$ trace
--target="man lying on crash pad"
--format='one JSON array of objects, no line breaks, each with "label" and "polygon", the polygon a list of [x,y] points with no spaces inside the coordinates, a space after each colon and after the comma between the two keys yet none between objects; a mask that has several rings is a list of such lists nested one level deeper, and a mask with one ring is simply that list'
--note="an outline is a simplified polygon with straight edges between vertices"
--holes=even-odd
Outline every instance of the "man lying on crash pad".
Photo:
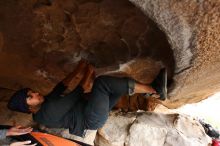
[{"label": "man lying on crash pad", "polygon": [[[38,123],[42,124],[50,128],[69,128],[69,132],[72,134],[83,137],[87,129],[96,130],[104,125],[108,117],[110,111],[116,104],[120,97],[127,94],[131,95],[137,93],[147,93],[144,95],[148,96],[154,94],[158,94],[160,99],[164,100],[166,97],[166,75],[167,77],[166,69],[162,69],[155,81],[151,85],[147,85],[139,83],[132,78],[124,77],[101,76],[95,77],[94,67],[84,60],[81,60],[76,67],[72,73],[71,73],[54,87],[54,88],[48,95],[44,96],[37,92],[29,88],[25,88],[17,91],[11,98],[8,103],[8,107],[9,109],[25,113],[33,113],[33,120]],[[71,85],[74,80],[77,85],[72,91],[65,95],[63,95],[64,91]],[[84,98],[86,94],[86,96],[90,98]],[[160,80],[158,83],[158,78]]]}]

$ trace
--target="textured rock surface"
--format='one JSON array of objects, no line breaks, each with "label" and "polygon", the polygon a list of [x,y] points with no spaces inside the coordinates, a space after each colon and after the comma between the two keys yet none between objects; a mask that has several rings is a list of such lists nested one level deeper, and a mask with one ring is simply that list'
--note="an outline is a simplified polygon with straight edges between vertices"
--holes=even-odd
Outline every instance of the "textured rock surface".
[{"label": "textured rock surface", "polygon": [[200,1],[192,0],[180,1],[176,0],[172,1],[166,0],[162,1],[158,0],[129,0],[132,2],[144,12],[148,16],[154,20],[158,25],[166,34],[171,44],[173,50],[176,63],[175,74],[173,87],[171,87],[169,95],[171,100],[169,103],[164,103],[167,107],[173,108],[185,103],[197,102],[220,90],[220,86],[218,82],[220,78],[219,73],[220,59],[219,57],[220,53],[219,48],[220,44],[220,15],[219,11],[220,7],[220,0],[210,0]]},{"label": "textured rock surface", "polygon": [[[101,74],[107,71],[116,71],[120,70],[120,65],[124,63],[127,68],[122,73],[133,77],[141,82],[148,83],[154,78],[161,66],[150,68],[148,64],[143,63],[145,59],[150,58],[158,62],[163,66],[168,67],[169,79],[174,76],[174,81],[169,89],[169,100],[163,103],[165,105],[171,108],[177,107],[187,102],[196,102],[203,99],[212,94],[220,89],[218,81],[220,78],[219,73],[219,33],[220,28],[219,17],[219,1],[215,0],[197,1],[193,0],[182,1],[156,0],[130,0],[134,5],[125,0],[117,1],[106,0],[96,1],[95,0],[87,1],[57,0],[50,6],[46,0],[20,1],[7,0],[7,2],[1,0],[0,19],[5,20],[0,22],[0,66],[1,70],[0,77],[1,82],[0,86],[4,88],[15,89],[28,86],[46,94],[54,85],[57,82],[73,69],[76,61],[83,57],[89,59],[97,68],[97,73]],[[131,62],[136,62],[134,67]],[[151,75],[147,70],[151,70]]]},{"label": "textured rock surface", "polygon": [[3,36],[3,35],[0,31],[0,52],[3,47],[4,43]]},{"label": "textured rock surface", "polygon": [[140,113],[136,116],[132,114],[126,114],[126,115],[118,113],[113,113],[110,117],[105,125],[102,129],[98,131],[98,134],[96,138],[96,145],[101,146],[147,146],[145,145],[154,146],[174,146],[178,145],[185,146],[207,146],[212,140],[206,135],[204,130],[202,126],[198,122],[191,118],[187,117],[183,115],[176,114],[164,115],[166,114],[144,113]]},{"label": "textured rock surface", "polygon": [[[148,83],[152,81],[158,71],[162,66],[167,66],[170,80],[172,78],[174,69],[174,60],[172,51],[164,33],[157,27],[155,23],[146,16],[137,8],[133,4],[126,0],[114,1],[108,0],[94,1],[58,0],[54,1],[52,5],[48,5],[46,0],[20,1],[8,0],[0,2],[1,6],[0,12],[2,21],[0,23],[0,40],[1,44],[0,61],[0,65],[1,71],[0,75],[1,87],[12,89],[16,89],[28,86],[44,93],[46,93],[69,72],[73,69],[77,61],[81,58],[86,58],[97,67],[97,73],[101,74],[107,71],[118,71],[122,63],[123,64],[129,63],[129,70],[124,70],[123,72],[142,82]],[[160,62],[161,66],[147,65],[152,63],[151,59]],[[147,74],[149,70],[151,70],[151,74]],[[150,57],[151,61],[147,61]]]},{"label": "textured rock surface", "polygon": [[[170,108],[175,108],[181,105],[199,101],[220,90],[220,76],[219,72],[220,64],[220,31],[220,0],[187,0],[183,1],[175,0],[129,0],[122,0],[118,1],[106,0],[55,0],[51,6],[47,0],[21,0],[17,1],[13,0],[0,0],[0,81],[1,109],[2,117],[0,122],[11,124],[15,121],[26,125],[30,123],[30,116],[26,116],[28,120],[23,122],[25,115],[7,111],[4,106],[8,98],[14,90],[24,87],[30,87],[45,94],[59,81],[74,68],[77,61],[81,58],[86,58],[96,66],[98,74],[106,73],[110,74],[130,76],[143,83],[150,83],[156,75],[160,68],[164,66],[168,68],[169,79],[173,79],[174,81],[169,88],[169,100],[161,103]],[[150,108],[141,104],[141,109],[150,110],[154,109],[154,102]],[[136,102],[132,103],[132,109],[136,110]],[[163,135],[166,131],[160,129],[157,131]],[[131,136],[127,142],[134,141]],[[121,102],[123,107],[126,100]],[[181,142],[184,137],[179,138]],[[139,129],[138,124],[135,129]],[[122,140],[125,136],[126,135],[122,135]]]}]

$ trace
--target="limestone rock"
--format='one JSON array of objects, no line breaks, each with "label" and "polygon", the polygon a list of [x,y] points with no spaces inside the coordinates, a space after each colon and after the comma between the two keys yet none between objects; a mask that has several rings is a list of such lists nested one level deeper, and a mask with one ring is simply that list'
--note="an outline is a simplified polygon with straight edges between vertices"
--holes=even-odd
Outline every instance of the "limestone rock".
[{"label": "limestone rock", "polygon": [[205,133],[204,129],[199,123],[199,122],[189,117],[183,115],[175,114],[163,114],[147,112],[141,112],[136,116],[129,114],[121,114],[117,113],[110,116],[107,122],[102,129],[98,131],[98,134],[96,138],[96,145],[101,146],[144,146],[174,146],[178,145],[185,146],[206,146],[212,141]]}]

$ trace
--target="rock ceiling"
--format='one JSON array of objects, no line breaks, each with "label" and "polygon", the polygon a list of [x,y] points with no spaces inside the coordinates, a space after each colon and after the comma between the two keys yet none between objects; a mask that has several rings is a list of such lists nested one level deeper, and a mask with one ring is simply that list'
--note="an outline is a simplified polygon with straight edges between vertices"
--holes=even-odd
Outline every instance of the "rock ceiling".
[{"label": "rock ceiling", "polygon": [[168,107],[174,108],[183,104],[199,101],[220,90],[220,85],[219,81],[220,77],[219,71],[220,61],[220,50],[219,46],[220,38],[219,8],[220,4],[218,0],[194,1],[189,0],[185,1],[135,0],[122,0],[118,1],[106,0],[56,0],[52,2],[45,0],[21,0],[17,1],[13,0],[2,0],[0,4],[0,82],[1,92],[10,92],[19,88],[28,86],[44,93],[48,93],[51,88],[69,72],[73,69],[77,61],[81,58],[86,58],[97,67],[97,74],[102,74],[106,72],[119,72],[130,76],[143,83],[150,83],[158,72],[160,68],[164,66],[168,68],[168,72],[170,84],[169,89],[169,100],[162,103]]}]

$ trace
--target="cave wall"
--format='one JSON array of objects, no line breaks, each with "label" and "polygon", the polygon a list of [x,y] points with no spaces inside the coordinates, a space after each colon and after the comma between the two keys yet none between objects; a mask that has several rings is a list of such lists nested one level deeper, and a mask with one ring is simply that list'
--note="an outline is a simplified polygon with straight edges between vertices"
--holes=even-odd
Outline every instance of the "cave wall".
[{"label": "cave wall", "polygon": [[[168,67],[168,79],[173,81],[169,87],[169,99],[161,103],[170,108],[175,108],[187,103],[197,102],[220,90],[220,85],[219,81],[220,77],[219,71],[220,65],[220,37],[219,33],[220,29],[220,1],[216,0],[187,0],[183,1],[175,0],[129,0],[114,0],[54,0],[52,4],[46,0],[1,0],[0,6],[0,108],[1,115],[0,124],[13,124],[15,121],[17,124],[28,125],[32,124],[32,116],[10,111],[6,109],[8,98],[15,90],[24,87],[30,87],[45,94],[59,81],[67,74],[72,71],[78,61],[82,58],[88,59],[96,68],[97,76],[104,73],[130,76],[143,83],[150,83],[156,75],[161,67]],[[153,103],[149,110],[154,110],[155,104]],[[154,98],[153,102],[158,103]]]},{"label": "cave wall", "polygon": [[219,14],[220,6],[220,1],[216,0],[199,0],[201,1],[191,0],[181,1],[175,0],[171,1],[167,0],[162,1],[158,0],[129,0],[143,11],[148,16],[153,19],[166,34],[173,49],[176,63],[175,70],[174,84],[169,91],[169,96],[171,100],[164,104],[171,108],[173,108],[188,103],[197,102],[219,91],[220,91],[220,86],[219,81],[220,77],[219,73],[220,57],[219,58],[220,53],[219,49],[220,43],[220,12]]},{"label": "cave wall", "polygon": [[[126,0],[115,1],[107,0],[75,1],[77,0],[56,0],[51,4],[46,0],[36,0],[28,1],[24,0],[18,1],[10,0],[8,1],[1,1],[1,8],[0,12],[2,21],[0,23],[1,38],[0,67],[2,70],[0,74],[1,87],[14,90],[28,86],[40,92],[46,93],[59,81],[67,74],[72,71],[76,63],[82,58],[86,58],[96,67],[98,75],[107,72],[120,70],[125,73],[141,82],[147,83],[151,82],[162,66],[166,66],[168,69],[169,78],[172,78],[174,71],[174,60],[172,51],[164,33],[158,28],[156,24],[131,3]],[[132,71],[124,70],[122,65],[131,62],[135,63],[140,65],[137,67],[129,65]],[[150,65],[145,62],[150,62],[157,67]],[[150,58],[156,61],[149,61]],[[151,69],[152,74],[148,74]]]},{"label": "cave wall", "polygon": [[33,0],[29,1],[23,0],[18,1],[10,0],[0,2],[0,41],[0,66],[1,70],[0,77],[0,88],[12,91],[27,86],[46,94],[54,85],[73,69],[77,61],[81,58],[86,58],[97,67],[97,74],[102,74],[106,72],[121,72],[132,77],[141,82],[146,83],[150,83],[158,72],[161,67],[167,67],[169,78],[174,80],[169,88],[169,100],[161,103],[171,108],[174,108],[186,103],[197,102],[220,90],[219,77],[219,53],[220,26],[219,19],[219,0],[213,0],[200,1],[192,0],[181,1],[175,0],[171,1],[167,0],[162,1],[158,0],[122,0],[118,1],[104,0],[91,0],[87,1],[81,0],[76,1],[72,0],[55,0],[52,4],[45,0]]}]

